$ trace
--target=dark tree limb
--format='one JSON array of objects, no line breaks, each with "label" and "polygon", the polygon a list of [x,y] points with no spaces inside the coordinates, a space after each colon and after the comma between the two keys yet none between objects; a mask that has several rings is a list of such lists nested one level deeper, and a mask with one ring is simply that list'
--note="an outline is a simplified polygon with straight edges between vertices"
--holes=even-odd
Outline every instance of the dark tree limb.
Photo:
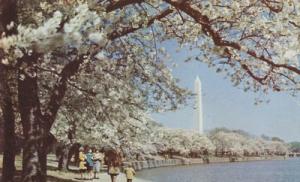
[{"label": "dark tree limb", "polygon": [[296,67],[286,64],[278,64],[273,62],[270,58],[266,58],[264,55],[260,55],[254,50],[249,49],[247,50],[242,50],[242,46],[237,42],[230,41],[223,39],[223,38],[220,33],[213,28],[211,24],[211,20],[206,16],[201,13],[198,9],[193,8],[189,1],[173,0],[165,0],[165,3],[166,2],[178,9],[179,9],[184,12],[191,17],[198,23],[202,26],[203,33],[204,32],[205,32],[207,36],[211,37],[213,41],[216,46],[229,47],[233,49],[235,49],[239,51],[243,51],[250,56],[269,65],[274,68],[284,68],[299,75],[300,75],[300,70]]},{"label": "dark tree limb", "polygon": [[[128,27],[123,28],[121,31],[114,31],[108,35],[108,37],[110,40],[114,40],[115,39],[134,32],[142,28],[143,26],[143,24],[142,24],[135,28],[130,26]],[[151,18],[150,19],[146,25],[149,27],[150,26],[154,23],[154,21],[158,20],[158,21],[172,13],[175,10],[167,9],[163,11],[160,14],[156,15]]]},{"label": "dark tree limb", "polygon": [[113,10],[124,8],[126,6],[132,4],[141,3],[145,0],[114,0],[106,7],[106,11],[108,12],[115,11]]},{"label": "dark tree limb", "polygon": [[[79,55],[75,60],[70,62],[66,64],[61,73],[59,73],[60,77],[56,83],[53,89],[51,97],[44,114],[43,119],[47,124],[46,128],[49,132],[54,121],[60,107],[64,97],[67,90],[67,88],[68,80],[77,73],[79,69],[81,64],[83,63],[84,55]],[[144,27],[141,25],[137,28],[129,27],[124,29],[120,32],[114,32],[108,35],[108,39],[112,41],[124,36],[125,36],[138,30]],[[173,12],[173,10],[167,9],[150,19],[147,25],[147,26],[151,26],[154,22],[155,20],[159,20],[165,17]],[[100,51],[103,48],[99,47],[96,50]]]}]

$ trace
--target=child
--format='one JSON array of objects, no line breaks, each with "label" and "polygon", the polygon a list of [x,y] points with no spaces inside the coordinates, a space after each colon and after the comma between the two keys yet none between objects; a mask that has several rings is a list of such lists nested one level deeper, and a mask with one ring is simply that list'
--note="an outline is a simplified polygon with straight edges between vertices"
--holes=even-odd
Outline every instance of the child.
[{"label": "child", "polygon": [[91,149],[89,149],[87,154],[86,155],[86,165],[88,173],[89,179],[92,179],[93,177],[93,164],[94,166],[93,158],[93,154]]},{"label": "child", "polygon": [[126,169],[125,167],[125,172],[127,180],[127,182],[132,182],[133,178],[135,175],[136,174],[134,169],[130,163]]},{"label": "child", "polygon": [[85,179],[83,177],[83,175],[87,168],[86,167],[86,161],[85,163],[86,158],[85,154],[82,152],[84,151],[83,147],[80,147],[79,152],[80,150],[79,155],[79,167],[81,179]]}]

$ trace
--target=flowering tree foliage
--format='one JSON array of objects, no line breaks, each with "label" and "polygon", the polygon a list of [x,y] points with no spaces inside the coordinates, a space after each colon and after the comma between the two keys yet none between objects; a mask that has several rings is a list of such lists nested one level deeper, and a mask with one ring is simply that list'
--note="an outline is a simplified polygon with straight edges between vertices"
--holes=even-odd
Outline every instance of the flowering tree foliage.
[{"label": "flowering tree foliage", "polygon": [[216,130],[211,132],[209,136],[210,139],[215,146],[217,152],[227,153],[234,154],[239,156],[248,155],[253,155],[274,154],[283,155],[287,153],[288,151],[288,145],[282,141],[278,141],[268,140],[258,137],[247,135],[242,134],[241,132],[233,131],[225,129],[218,129]]},{"label": "flowering tree foliage", "polygon": [[[4,23],[0,44],[1,52],[1,67],[5,70],[12,70],[18,78],[18,104],[25,142],[24,151],[24,181],[34,180],[45,181],[46,169],[45,140],[51,129],[62,105],[67,104],[72,97],[84,98],[91,104],[96,104],[96,115],[103,115],[113,121],[125,120],[136,107],[142,110],[152,109],[157,111],[176,108],[178,103],[183,103],[186,92],[178,87],[163,61],[167,56],[164,49],[159,49],[159,43],[167,40],[176,39],[180,46],[188,45],[192,49],[200,50],[195,58],[216,67],[217,71],[223,71],[228,75],[234,84],[243,84],[245,90],[262,91],[266,92],[270,88],[276,91],[290,90],[294,94],[299,88],[299,63],[297,58],[299,47],[298,39],[299,29],[298,11],[300,7],[296,0],[278,0],[274,1],[266,0],[248,0],[240,2],[231,0],[185,0],[102,0],[98,1],[88,0],[63,0],[43,1],[15,0],[15,5],[11,7],[18,10],[12,12],[16,18]],[[11,30],[16,30],[14,34],[7,33]]]},{"label": "flowering tree foliage", "polygon": [[215,147],[212,143],[206,136],[200,135],[197,133],[193,131],[189,131],[178,129],[172,129],[161,127],[157,127],[151,135],[152,141],[153,144],[157,146],[157,149],[159,153],[166,153],[170,152],[179,154],[180,155],[188,156],[191,152],[196,152],[200,153],[206,150],[210,152],[214,151]]},{"label": "flowering tree foliage", "polygon": [[[115,121],[104,118],[96,117],[92,117],[87,114],[88,112],[79,113],[74,115],[69,115],[63,112],[63,113],[58,115],[57,121],[52,128],[52,132],[56,137],[59,141],[64,143],[71,142],[75,143],[76,142],[80,143],[84,145],[87,144],[91,147],[104,148],[120,148],[127,157],[131,157],[136,156],[132,154],[142,153],[146,154],[151,153],[151,150],[143,148],[150,144],[149,135],[153,130],[152,121],[144,114],[138,113],[133,117],[128,117],[122,122]],[[88,120],[88,122],[79,122],[73,120]],[[65,133],[70,133],[71,131],[72,137],[71,137]],[[134,119],[137,115],[138,119]]]},{"label": "flowering tree foliage", "polygon": [[[299,87],[299,62],[297,58],[299,51],[298,35],[299,27],[297,16],[299,8],[297,1],[283,1],[279,0],[275,1],[264,0],[256,1],[249,0],[241,2],[235,1],[216,0],[212,1],[179,1],[171,0],[167,2],[177,8],[178,23],[182,28],[182,42],[190,44],[194,48],[202,50],[197,58],[207,63],[212,66],[216,66],[218,72],[224,71],[236,85],[244,83],[246,90],[251,89],[255,91],[261,90],[266,91],[270,88],[276,91],[286,90],[297,91]],[[200,27],[192,31],[186,32],[190,24],[196,24]],[[184,38],[189,37],[189,39]]]},{"label": "flowering tree foliage", "polygon": [[106,120],[99,122],[99,120],[93,119],[85,113],[78,113],[77,119],[88,120],[89,122],[69,122],[73,120],[69,119],[75,115],[69,116],[65,113],[58,116],[57,121],[53,127],[52,132],[62,143],[70,140],[65,132],[74,131],[73,142],[78,142],[82,144],[88,144],[100,148],[106,147],[119,148],[122,150],[127,159],[136,159],[137,155],[139,160],[153,158],[158,155],[171,152],[179,155],[188,156],[193,152],[196,153],[202,153],[206,151],[213,154],[215,147],[209,139],[205,136],[200,135],[192,131],[173,129],[162,127],[157,124],[144,114],[140,113],[138,119],[128,118],[123,122],[113,122]]},{"label": "flowering tree foliage", "polygon": [[212,136],[211,138],[213,142],[216,146],[216,148],[222,152],[233,152],[238,154],[241,155],[243,154],[243,148],[242,144],[245,140],[245,138],[238,134],[234,133],[218,132],[218,133]]},{"label": "flowering tree foliage", "polygon": [[[292,0],[286,1],[270,1],[266,0],[256,1],[247,0],[242,2],[217,0],[211,1],[150,0],[146,1],[139,0],[117,1],[103,1],[97,2],[89,1],[89,7],[70,0],[68,1],[59,1],[53,4],[42,2],[34,19],[36,24],[40,22],[40,26],[35,28],[22,25],[18,26],[19,35],[9,36],[4,36],[1,41],[1,47],[12,54],[2,60],[3,64],[13,64],[15,59],[21,57],[27,51],[33,50],[41,53],[48,52],[57,48],[66,48],[71,44],[73,48],[79,48],[77,52],[84,54],[89,50],[100,58],[106,54],[112,54],[116,57],[132,53],[128,58],[133,59],[134,55],[141,56],[147,52],[151,58],[158,58],[155,42],[176,38],[181,45],[188,45],[201,50],[197,58],[213,66],[218,66],[217,71],[226,71],[234,83],[239,84],[242,80],[246,85],[245,89],[255,90],[271,88],[278,91],[283,90],[297,90],[297,76],[300,72],[298,68],[298,44],[297,37],[299,28],[297,16],[298,4]],[[115,40],[130,33],[132,40]],[[90,44],[95,44],[96,51],[90,50]],[[104,46],[110,47],[110,51],[103,51]],[[127,49],[116,51],[120,46]],[[61,8],[63,2],[66,8]],[[14,27],[13,23],[7,27]]]}]

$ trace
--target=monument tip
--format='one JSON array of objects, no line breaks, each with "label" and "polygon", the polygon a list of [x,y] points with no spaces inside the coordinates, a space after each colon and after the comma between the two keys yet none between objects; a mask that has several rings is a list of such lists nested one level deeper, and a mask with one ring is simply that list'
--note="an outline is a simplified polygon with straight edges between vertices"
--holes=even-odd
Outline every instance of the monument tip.
[{"label": "monument tip", "polygon": [[199,76],[197,74],[195,81],[196,82],[200,83],[201,85],[201,81]]}]

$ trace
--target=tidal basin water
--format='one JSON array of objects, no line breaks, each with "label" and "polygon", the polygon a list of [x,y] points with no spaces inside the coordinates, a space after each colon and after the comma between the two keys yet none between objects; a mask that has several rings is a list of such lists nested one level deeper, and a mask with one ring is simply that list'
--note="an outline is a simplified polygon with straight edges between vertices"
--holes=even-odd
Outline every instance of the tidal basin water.
[{"label": "tidal basin water", "polygon": [[267,161],[245,162],[227,163],[219,164],[199,165],[185,166],[175,167],[159,168],[147,170],[142,171],[138,173],[138,177],[142,178],[148,181],[159,182],[300,182],[300,158],[296,159],[292,159],[277,161]]}]

